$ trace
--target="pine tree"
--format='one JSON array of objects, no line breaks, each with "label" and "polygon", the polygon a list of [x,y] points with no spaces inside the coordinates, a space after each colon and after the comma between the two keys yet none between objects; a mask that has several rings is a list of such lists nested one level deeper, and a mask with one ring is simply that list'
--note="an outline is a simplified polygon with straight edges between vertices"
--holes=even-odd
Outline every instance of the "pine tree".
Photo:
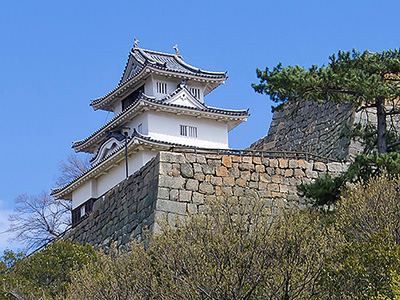
[{"label": "pine tree", "polygon": [[267,67],[264,72],[257,68],[257,77],[260,78],[260,83],[251,85],[256,92],[266,94],[276,103],[282,103],[287,101],[312,100],[322,103],[328,101],[334,101],[340,103],[350,103],[358,110],[365,108],[375,108],[377,117],[376,140],[377,149],[379,154],[386,153],[392,148],[400,144],[399,139],[390,144],[387,143],[388,130],[387,117],[400,113],[398,101],[400,94],[400,51],[396,49],[380,52],[372,53],[368,51],[360,52],[354,50],[350,52],[341,51],[329,57],[329,64],[320,67],[313,65],[307,71],[304,67],[296,66],[283,67],[279,64],[271,70]]},{"label": "pine tree", "polygon": [[396,49],[380,52],[372,53],[367,50],[361,53],[355,50],[347,52],[341,51],[329,57],[329,63],[320,67],[313,65],[308,70],[299,66],[282,67],[281,63],[272,69],[266,68],[264,72],[257,68],[257,77],[260,78],[260,83],[251,85],[256,92],[269,95],[272,100],[279,104],[291,101],[313,100],[319,103],[330,101],[352,104],[357,111],[368,108],[375,108],[377,124],[357,124],[351,131],[349,136],[362,138],[364,146],[364,152],[358,155],[348,171],[337,178],[332,178],[328,175],[317,180],[313,183],[299,186],[299,190],[307,197],[314,199],[317,206],[333,204],[339,198],[340,192],[346,182],[352,182],[378,174],[383,170],[391,175],[400,172],[400,159],[399,150],[400,140],[396,130],[396,122],[392,118],[400,113],[399,101],[400,91],[400,51]]}]

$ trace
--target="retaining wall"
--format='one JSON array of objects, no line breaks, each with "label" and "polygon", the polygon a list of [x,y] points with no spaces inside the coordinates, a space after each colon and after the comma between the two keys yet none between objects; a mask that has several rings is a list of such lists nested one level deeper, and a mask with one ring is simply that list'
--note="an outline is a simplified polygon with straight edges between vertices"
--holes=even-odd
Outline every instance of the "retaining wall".
[{"label": "retaining wall", "polygon": [[322,162],[312,157],[307,160],[298,158],[271,157],[265,156],[263,152],[258,152],[253,155],[202,153],[160,152],[156,157],[134,174],[113,188],[94,202],[93,212],[85,219],[69,232],[68,237],[83,244],[88,243],[106,250],[113,244],[117,247],[123,247],[129,240],[138,238],[145,227],[151,230],[157,225],[157,220],[166,219],[173,225],[176,220],[189,214],[198,212],[204,209],[208,199],[221,196],[244,198],[246,193],[256,193],[270,205],[289,206],[305,206],[305,200],[298,195],[296,186],[301,183],[307,183],[328,171],[333,175],[338,174],[346,168],[345,164],[334,162]]}]

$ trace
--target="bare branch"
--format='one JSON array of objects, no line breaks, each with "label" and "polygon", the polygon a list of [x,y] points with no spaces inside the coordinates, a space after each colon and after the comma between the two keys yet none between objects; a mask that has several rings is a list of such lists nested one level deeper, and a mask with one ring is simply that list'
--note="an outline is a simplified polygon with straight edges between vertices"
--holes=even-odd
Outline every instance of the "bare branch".
[{"label": "bare branch", "polygon": [[62,186],[68,183],[78,177],[85,172],[91,167],[90,162],[90,156],[88,156],[84,159],[80,159],[77,154],[73,153],[68,156],[66,160],[61,161],[60,166],[60,175],[57,180],[56,183],[57,186]]},{"label": "bare branch", "polygon": [[15,233],[14,240],[25,242],[29,250],[31,249],[39,247],[51,241],[59,238],[70,226],[70,216],[71,206],[70,201],[64,200],[56,200],[47,193],[45,192],[40,193],[42,194],[30,196],[26,194],[19,195],[15,200],[16,204],[15,213],[9,216],[11,224],[8,231]]}]

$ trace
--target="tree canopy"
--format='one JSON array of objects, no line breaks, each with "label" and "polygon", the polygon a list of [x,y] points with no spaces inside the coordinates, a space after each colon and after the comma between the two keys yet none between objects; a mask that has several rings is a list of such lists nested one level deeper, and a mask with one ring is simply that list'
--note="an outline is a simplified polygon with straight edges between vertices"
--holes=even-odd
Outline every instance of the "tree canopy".
[{"label": "tree canopy", "polygon": [[400,54],[399,49],[373,53],[367,50],[363,52],[354,51],[339,51],[337,55],[333,54],[329,58],[329,63],[320,67],[314,65],[307,69],[298,65],[285,67],[280,63],[272,69],[266,68],[264,72],[257,68],[257,77],[260,78],[260,83],[251,85],[256,92],[266,94],[276,103],[281,103],[291,100],[296,101],[300,99],[313,100],[322,103],[328,101],[334,101],[340,103],[351,103],[356,109],[375,108],[377,119],[377,149],[379,154],[388,152],[388,148],[398,145],[398,141],[388,145],[387,140],[387,117],[400,113],[398,107],[400,76]]}]

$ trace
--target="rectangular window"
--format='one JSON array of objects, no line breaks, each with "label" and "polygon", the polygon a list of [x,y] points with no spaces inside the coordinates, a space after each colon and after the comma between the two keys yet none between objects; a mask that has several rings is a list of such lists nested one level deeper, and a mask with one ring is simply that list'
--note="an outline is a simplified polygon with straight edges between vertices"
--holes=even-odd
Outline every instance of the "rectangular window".
[{"label": "rectangular window", "polygon": [[84,203],[84,204],[77,208],[72,211],[72,225],[73,227],[79,223],[88,216],[88,214],[92,212],[93,210],[93,204],[95,200],[96,199],[92,198],[88,200]]},{"label": "rectangular window", "polygon": [[189,89],[191,93],[196,99],[200,100],[200,89],[198,88],[191,88],[193,87],[189,88]]},{"label": "rectangular window", "polygon": [[180,125],[180,135],[182,136],[193,137],[197,138],[197,127],[190,126],[186,125]]},{"label": "rectangular window", "polygon": [[156,82],[156,89],[157,93],[162,94],[167,94],[167,83],[163,82]]},{"label": "rectangular window", "polygon": [[85,205],[83,205],[82,207],[81,205],[80,212],[80,217],[83,218],[84,217],[86,212],[85,211]]},{"label": "rectangular window", "polygon": [[127,97],[126,98],[122,100],[122,110],[124,110],[137,100],[140,96],[141,93],[144,93],[144,86],[141,86]]}]

